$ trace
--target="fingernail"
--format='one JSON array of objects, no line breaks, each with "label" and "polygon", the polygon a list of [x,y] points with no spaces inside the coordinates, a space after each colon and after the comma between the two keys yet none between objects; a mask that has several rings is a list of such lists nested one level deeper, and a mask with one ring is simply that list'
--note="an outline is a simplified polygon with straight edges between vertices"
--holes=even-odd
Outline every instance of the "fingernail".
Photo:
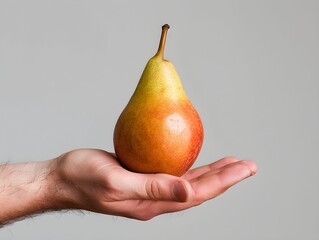
[{"label": "fingernail", "polygon": [[183,182],[176,182],[173,187],[173,192],[177,201],[180,202],[185,202],[187,199],[187,190]]}]

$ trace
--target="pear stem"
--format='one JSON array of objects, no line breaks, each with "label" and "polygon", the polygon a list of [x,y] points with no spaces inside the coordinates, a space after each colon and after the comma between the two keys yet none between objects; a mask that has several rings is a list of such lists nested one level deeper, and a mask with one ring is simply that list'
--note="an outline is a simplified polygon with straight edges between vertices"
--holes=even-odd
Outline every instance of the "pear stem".
[{"label": "pear stem", "polygon": [[166,24],[162,26],[162,31],[160,40],[158,50],[156,54],[154,55],[160,57],[163,61],[164,59],[164,52],[166,40],[166,38],[168,30],[171,27],[167,24]]}]

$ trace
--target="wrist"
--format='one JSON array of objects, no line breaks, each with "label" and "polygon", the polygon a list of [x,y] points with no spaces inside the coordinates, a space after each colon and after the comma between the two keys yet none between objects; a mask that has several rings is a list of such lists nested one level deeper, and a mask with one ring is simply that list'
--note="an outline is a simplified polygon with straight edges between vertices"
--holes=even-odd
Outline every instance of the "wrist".
[{"label": "wrist", "polygon": [[72,208],[72,198],[71,189],[65,181],[60,176],[58,169],[57,159],[52,160],[37,162],[10,164],[0,165],[0,225],[18,218],[50,210],[56,210],[68,208]]},{"label": "wrist", "polygon": [[43,200],[46,204],[45,209],[50,210],[75,209],[78,208],[76,198],[77,200],[76,193],[76,188],[66,177],[61,170],[60,163],[60,157],[47,161],[46,169],[47,173],[45,179],[46,185],[45,190],[43,193]]}]

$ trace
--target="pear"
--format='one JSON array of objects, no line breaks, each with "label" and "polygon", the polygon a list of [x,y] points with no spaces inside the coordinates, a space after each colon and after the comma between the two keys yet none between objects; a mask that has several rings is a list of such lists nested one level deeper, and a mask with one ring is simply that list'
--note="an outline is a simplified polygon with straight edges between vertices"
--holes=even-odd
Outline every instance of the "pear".
[{"label": "pear", "polygon": [[136,88],[126,107],[121,114],[115,126],[113,139],[115,151],[119,161],[125,168],[131,171],[142,173],[164,173],[178,176],[182,176],[194,163],[200,151],[203,141],[204,132],[202,123],[199,115],[189,100],[184,90],[179,77],[172,63],[164,58],[164,51],[167,33],[170,25],[166,24],[162,28],[161,38],[158,50],[154,57],[149,60],[144,70]]}]

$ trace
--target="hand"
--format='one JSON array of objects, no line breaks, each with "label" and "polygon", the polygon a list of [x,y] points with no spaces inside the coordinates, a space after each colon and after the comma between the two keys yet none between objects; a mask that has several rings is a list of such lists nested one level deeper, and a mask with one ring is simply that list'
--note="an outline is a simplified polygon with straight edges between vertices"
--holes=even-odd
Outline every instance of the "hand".
[{"label": "hand", "polygon": [[177,177],[165,174],[141,174],[128,171],[121,166],[114,155],[101,150],[91,149],[81,149],[72,151],[63,155],[56,159],[56,172],[59,176],[60,188],[59,195],[64,197],[60,198],[60,204],[59,208],[75,208],[107,214],[122,216],[142,220],[148,220],[156,216],[164,213],[180,211],[200,204],[221,194],[230,187],[244,179],[257,173],[257,166],[254,162],[246,160],[241,161],[233,157],[227,157],[208,165],[191,170],[181,177]]}]

